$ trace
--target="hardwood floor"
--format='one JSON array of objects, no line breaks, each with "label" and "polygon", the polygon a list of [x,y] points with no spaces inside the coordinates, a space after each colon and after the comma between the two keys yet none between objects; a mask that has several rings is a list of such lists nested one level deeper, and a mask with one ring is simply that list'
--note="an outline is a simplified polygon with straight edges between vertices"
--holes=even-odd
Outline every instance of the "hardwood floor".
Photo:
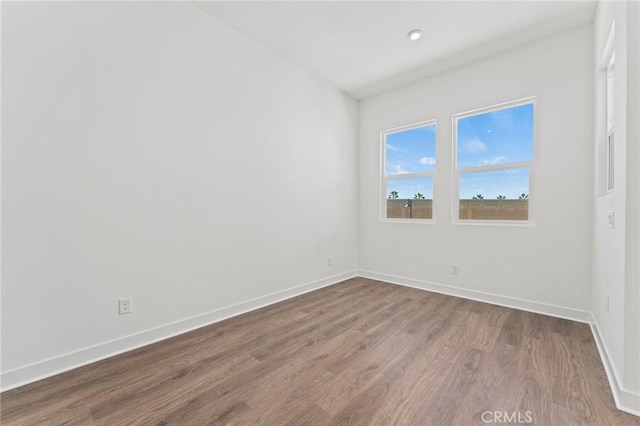
[{"label": "hardwood floor", "polygon": [[616,410],[589,327],[584,324],[448,296],[357,278],[173,338],[1,394],[2,425],[203,425],[207,424],[268,425],[380,424],[399,425],[468,425],[520,423],[543,425],[640,425],[640,418]]}]

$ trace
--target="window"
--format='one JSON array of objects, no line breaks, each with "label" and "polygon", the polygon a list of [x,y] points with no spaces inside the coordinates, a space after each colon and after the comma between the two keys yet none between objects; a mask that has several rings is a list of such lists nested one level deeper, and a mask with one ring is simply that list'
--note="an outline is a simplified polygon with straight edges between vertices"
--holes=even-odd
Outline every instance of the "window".
[{"label": "window", "polygon": [[459,222],[480,221],[501,221],[508,222],[531,220],[530,203],[530,178],[534,155],[534,100],[531,98],[460,114],[454,116],[454,160],[456,175],[457,194],[454,198],[454,211],[458,212]]},{"label": "window", "polygon": [[429,121],[382,132],[382,204],[383,208],[382,217],[386,219],[414,221],[419,220],[431,220],[433,216],[433,183],[436,167],[436,121]]},{"label": "window", "polygon": [[596,171],[597,191],[598,197],[606,196],[615,190],[615,149],[615,91],[616,87],[615,58],[615,21],[611,25],[606,43],[603,48],[598,70],[596,85],[596,98],[597,102],[596,115],[596,132],[597,138],[596,146],[597,152],[595,173]]},{"label": "window", "polygon": [[615,63],[615,56],[612,55],[607,68],[606,98],[607,132],[607,186],[607,190],[610,191],[614,189],[615,165],[615,131],[614,108],[614,85]]}]

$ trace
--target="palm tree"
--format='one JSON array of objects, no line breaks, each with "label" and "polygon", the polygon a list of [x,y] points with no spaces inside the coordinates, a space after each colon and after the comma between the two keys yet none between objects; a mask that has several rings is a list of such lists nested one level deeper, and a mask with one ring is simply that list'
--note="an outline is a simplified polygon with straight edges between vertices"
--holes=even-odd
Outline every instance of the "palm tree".
[{"label": "palm tree", "polygon": [[388,199],[397,199],[399,194],[398,193],[397,191],[391,191],[388,197]]},{"label": "palm tree", "polygon": [[529,198],[529,194],[522,193],[518,198],[520,200],[528,200]]},{"label": "palm tree", "polygon": [[414,199],[419,200],[424,200],[425,198],[424,194],[418,193],[414,195]]},{"label": "palm tree", "polygon": [[472,199],[477,200],[483,200],[484,198],[482,194],[478,194],[472,197],[474,198]]},{"label": "palm tree", "polygon": [[503,195],[499,195],[498,197],[497,195],[497,200],[505,200],[506,198],[507,197]]}]

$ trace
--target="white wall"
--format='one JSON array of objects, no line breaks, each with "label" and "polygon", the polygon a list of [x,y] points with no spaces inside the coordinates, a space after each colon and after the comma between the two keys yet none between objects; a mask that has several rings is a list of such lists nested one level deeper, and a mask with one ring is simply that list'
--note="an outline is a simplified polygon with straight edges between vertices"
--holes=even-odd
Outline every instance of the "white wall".
[{"label": "white wall", "polygon": [[[592,68],[597,71],[596,82],[594,151],[596,155],[595,163],[598,168],[595,185],[594,255],[593,270],[592,307],[594,319],[604,352],[604,360],[618,405],[626,409],[640,414],[640,303],[639,296],[640,278],[639,268],[640,260],[640,209],[638,205],[640,198],[640,152],[639,148],[640,84],[640,37],[637,30],[640,25],[640,14],[637,2],[601,2],[598,6],[594,26],[594,64]],[[614,92],[615,140],[615,190],[608,192],[602,190],[605,177],[604,170],[606,166],[606,135],[605,80],[602,61],[610,29],[615,21],[615,85]],[[615,211],[615,229],[608,229],[608,211]],[[610,296],[610,310],[606,308],[606,294]]]},{"label": "white wall", "polygon": [[625,280],[625,388],[634,393],[635,411],[640,414],[640,2],[628,2],[627,7],[627,65],[628,69],[627,88],[629,94],[627,98],[627,156],[627,199],[626,203],[628,236],[625,242],[626,260],[625,271],[626,275]]},{"label": "white wall", "polygon": [[[591,127],[592,111],[592,29],[583,28],[505,53],[360,102],[359,243],[359,267],[366,275],[383,279],[587,321],[590,308],[591,263],[592,181]],[[536,162],[530,192],[535,214],[535,226],[452,225],[451,175],[452,114],[537,95]],[[434,186],[435,224],[389,223],[380,221],[380,131],[429,119],[438,119],[437,142],[438,168]],[[460,275],[450,275],[451,264],[459,264]]]},{"label": "white wall", "polygon": [[[2,207],[2,386],[6,388],[223,317],[352,275],[356,268],[357,153],[355,101],[271,53],[186,2],[131,3],[4,3],[2,7]],[[117,298],[132,296],[134,313],[118,317]]]},{"label": "white wall", "polygon": [[627,51],[627,63],[628,69],[627,88],[629,94],[627,100],[627,135],[629,148],[627,152],[627,218],[627,228],[630,236],[626,239],[626,272],[625,295],[625,387],[634,393],[635,409],[640,415],[640,2],[628,2],[627,7],[627,32],[628,36]]}]

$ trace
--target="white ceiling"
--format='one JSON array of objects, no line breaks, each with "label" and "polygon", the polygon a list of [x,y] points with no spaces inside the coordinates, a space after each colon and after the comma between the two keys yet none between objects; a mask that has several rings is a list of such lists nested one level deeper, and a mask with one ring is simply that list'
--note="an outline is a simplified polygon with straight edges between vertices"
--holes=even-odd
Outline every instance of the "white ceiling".
[{"label": "white ceiling", "polygon": [[[192,2],[199,8],[290,61],[303,67],[351,96],[360,99],[400,86],[508,49],[592,22],[596,5],[595,1],[525,1],[239,1],[204,1]],[[425,33],[418,42],[410,42],[406,35],[411,29],[421,29]]]}]

